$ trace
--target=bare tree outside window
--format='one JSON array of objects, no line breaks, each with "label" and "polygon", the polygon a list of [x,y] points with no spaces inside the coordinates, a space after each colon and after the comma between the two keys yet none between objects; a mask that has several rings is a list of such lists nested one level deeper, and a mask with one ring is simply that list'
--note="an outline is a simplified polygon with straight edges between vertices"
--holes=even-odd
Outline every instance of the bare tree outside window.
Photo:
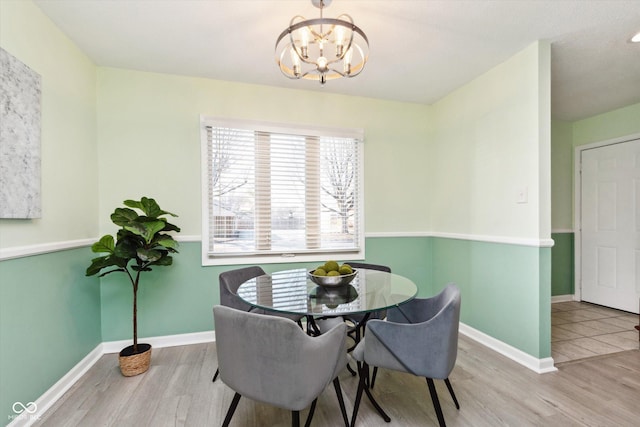
[{"label": "bare tree outside window", "polygon": [[248,182],[247,178],[239,176],[229,180],[222,180],[221,177],[230,169],[235,165],[233,152],[234,144],[237,139],[238,131],[233,129],[223,128],[207,128],[208,133],[215,132],[215,135],[211,135],[210,139],[213,145],[211,163],[211,171],[212,187],[214,190],[214,196],[220,197],[237,189],[243,186]]},{"label": "bare tree outside window", "polygon": [[344,142],[333,140],[323,144],[323,160],[325,179],[323,181],[322,190],[335,204],[322,203],[323,208],[338,215],[341,221],[341,232],[344,234],[349,234],[349,218],[353,216],[353,210],[356,196],[355,189],[355,152],[352,150],[344,150]]}]

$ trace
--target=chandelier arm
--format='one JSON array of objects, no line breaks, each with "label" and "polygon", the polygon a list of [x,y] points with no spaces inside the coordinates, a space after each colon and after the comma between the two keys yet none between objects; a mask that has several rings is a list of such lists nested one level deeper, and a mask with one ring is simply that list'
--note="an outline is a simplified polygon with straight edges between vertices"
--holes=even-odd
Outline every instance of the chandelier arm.
[{"label": "chandelier arm", "polygon": [[316,18],[302,21],[290,26],[281,33],[277,39],[275,44],[276,48],[282,39],[291,33],[301,28],[311,26],[311,25],[326,24],[340,25],[351,29],[362,37],[368,46],[369,44],[368,38],[362,30],[354,24],[350,22],[334,18]]}]

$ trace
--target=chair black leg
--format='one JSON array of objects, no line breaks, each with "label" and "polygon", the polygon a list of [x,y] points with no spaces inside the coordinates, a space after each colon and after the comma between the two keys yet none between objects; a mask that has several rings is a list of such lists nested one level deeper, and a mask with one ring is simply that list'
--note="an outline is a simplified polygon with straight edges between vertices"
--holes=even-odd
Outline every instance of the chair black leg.
[{"label": "chair black leg", "polygon": [[347,368],[349,372],[350,372],[352,376],[356,376],[357,373],[353,369],[350,365],[351,364],[347,364]]},{"label": "chair black leg", "polygon": [[222,427],[228,427],[229,424],[234,413],[236,409],[241,396],[240,394],[236,392],[234,396],[231,404],[224,419]]},{"label": "chair black leg", "polygon": [[343,419],[345,423],[345,427],[349,427],[349,421],[344,402],[340,384],[338,377],[336,377],[333,381],[334,386],[338,400]]},{"label": "chair black leg", "polygon": [[378,369],[378,367],[374,367],[371,379],[370,387],[371,389],[374,387],[375,381],[377,375]]},{"label": "chair black leg", "polygon": [[216,369],[216,371],[213,377],[212,382],[215,382],[219,374],[219,369],[220,368]]},{"label": "chair black leg", "polygon": [[317,402],[317,399],[318,398],[314,399],[311,405],[307,419],[305,423],[305,427],[309,427],[314,414]]},{"label": "chair black leg", "polygon": [[321,333],[317,325],[313,316],[306,316],[307,320],[307,335],[312,336],[317,336],[321,335]]},{"label": "chair black leg", "polygon": [[299,411],[292,411],[292,427],[298,427],[300,426],[300,422]]},{"label": "chair black leg", "polygon": [[434,407],[436,412],[440,427],[446,427],[442,411],[437,394],[437,393],[433,379],[429,378],[426,378]]},{"label": "chair black leg", "polygon": [[457,399],[452,387],[452,386],[448,378],[447,377],[444,381],[447,386],[448,389],[457,409],[459,410],[460,408],[460,406]]},{"label": "chair black leg", "polygon": [[362,368],[360,372],[360,378],[365,382],[363,389],[369,400],[374,407],[385,421],[386,422],[390,422],[390,418],[380,406],[372,395],[367,384],[369,376],[369,365],[365,362],[362,363]]},{"label": "chair black leg", "polygon": [[355,425],[356,420],[359,407],[363,391],[365,387],[365,377],[364,377],[361,372],[359,379],[358,387],[356,396],[354,404],[353,412],[351,422],[351,427],[354,427]]}]

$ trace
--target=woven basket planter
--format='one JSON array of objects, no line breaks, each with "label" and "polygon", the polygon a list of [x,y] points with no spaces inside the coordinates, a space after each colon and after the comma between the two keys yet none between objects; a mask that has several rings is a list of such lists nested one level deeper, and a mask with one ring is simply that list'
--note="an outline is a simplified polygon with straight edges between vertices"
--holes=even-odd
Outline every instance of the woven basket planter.
[{"label": "woven basket planter", "polygon": [[151,358],[152,348],[150,344],[138,344],[138,353],[133,354],[133,345],[125,348],[119,354],[119,364],[122,375],[128,377],[138,375],[145,372],[149,369]]}]

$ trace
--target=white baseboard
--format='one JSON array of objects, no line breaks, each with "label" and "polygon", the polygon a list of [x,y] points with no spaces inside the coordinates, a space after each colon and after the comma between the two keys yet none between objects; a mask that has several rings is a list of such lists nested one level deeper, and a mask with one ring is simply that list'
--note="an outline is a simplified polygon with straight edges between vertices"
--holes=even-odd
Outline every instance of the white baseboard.
[{"label": "white baseboard", "polygon": [[562,295],[552,296],[551,299],[551,303],[566,302],[575,301],[575,296],[572,294],[568,294],[566,295]]},{"label": "white baseboard", "polygon": [[[124,348],[132,344],[131,340],[116,341],[104,342],[100,344],[77,364],[66,374],[34,402],[36,410],[34,414],[27,414],[26,411],[21,414],[17,414],[6,427],[26,427],[30,426],[39,420],[44,413],[50,408],[105,354],[118,353]],[[215,341],[215,331],[204,331],[206,332],[190,333],[176,335],[142,338],[138,341],[150,344],[156,348],[195,344],[213,342]]]},{"label": "white baseboard", "polygon": [[556,371],[554,364],[553,357],[538,359],[522,351],[503,342],[484,333],[461,322],[459,328],[460,333],[489,348],[530,369],[539,374]]},{"label": "white baseboard", "polygon": [[[153,348],[158,348],[214,342],[215,340],[215,331],[206,331],[204,332],[190,333],[155,337],[139,338],[137,342],[151,344]],[[122,340],[118,341],[102,342],[103,354],[114,353],[118,353],[125,347],[132,345],[132,340]]]}]

